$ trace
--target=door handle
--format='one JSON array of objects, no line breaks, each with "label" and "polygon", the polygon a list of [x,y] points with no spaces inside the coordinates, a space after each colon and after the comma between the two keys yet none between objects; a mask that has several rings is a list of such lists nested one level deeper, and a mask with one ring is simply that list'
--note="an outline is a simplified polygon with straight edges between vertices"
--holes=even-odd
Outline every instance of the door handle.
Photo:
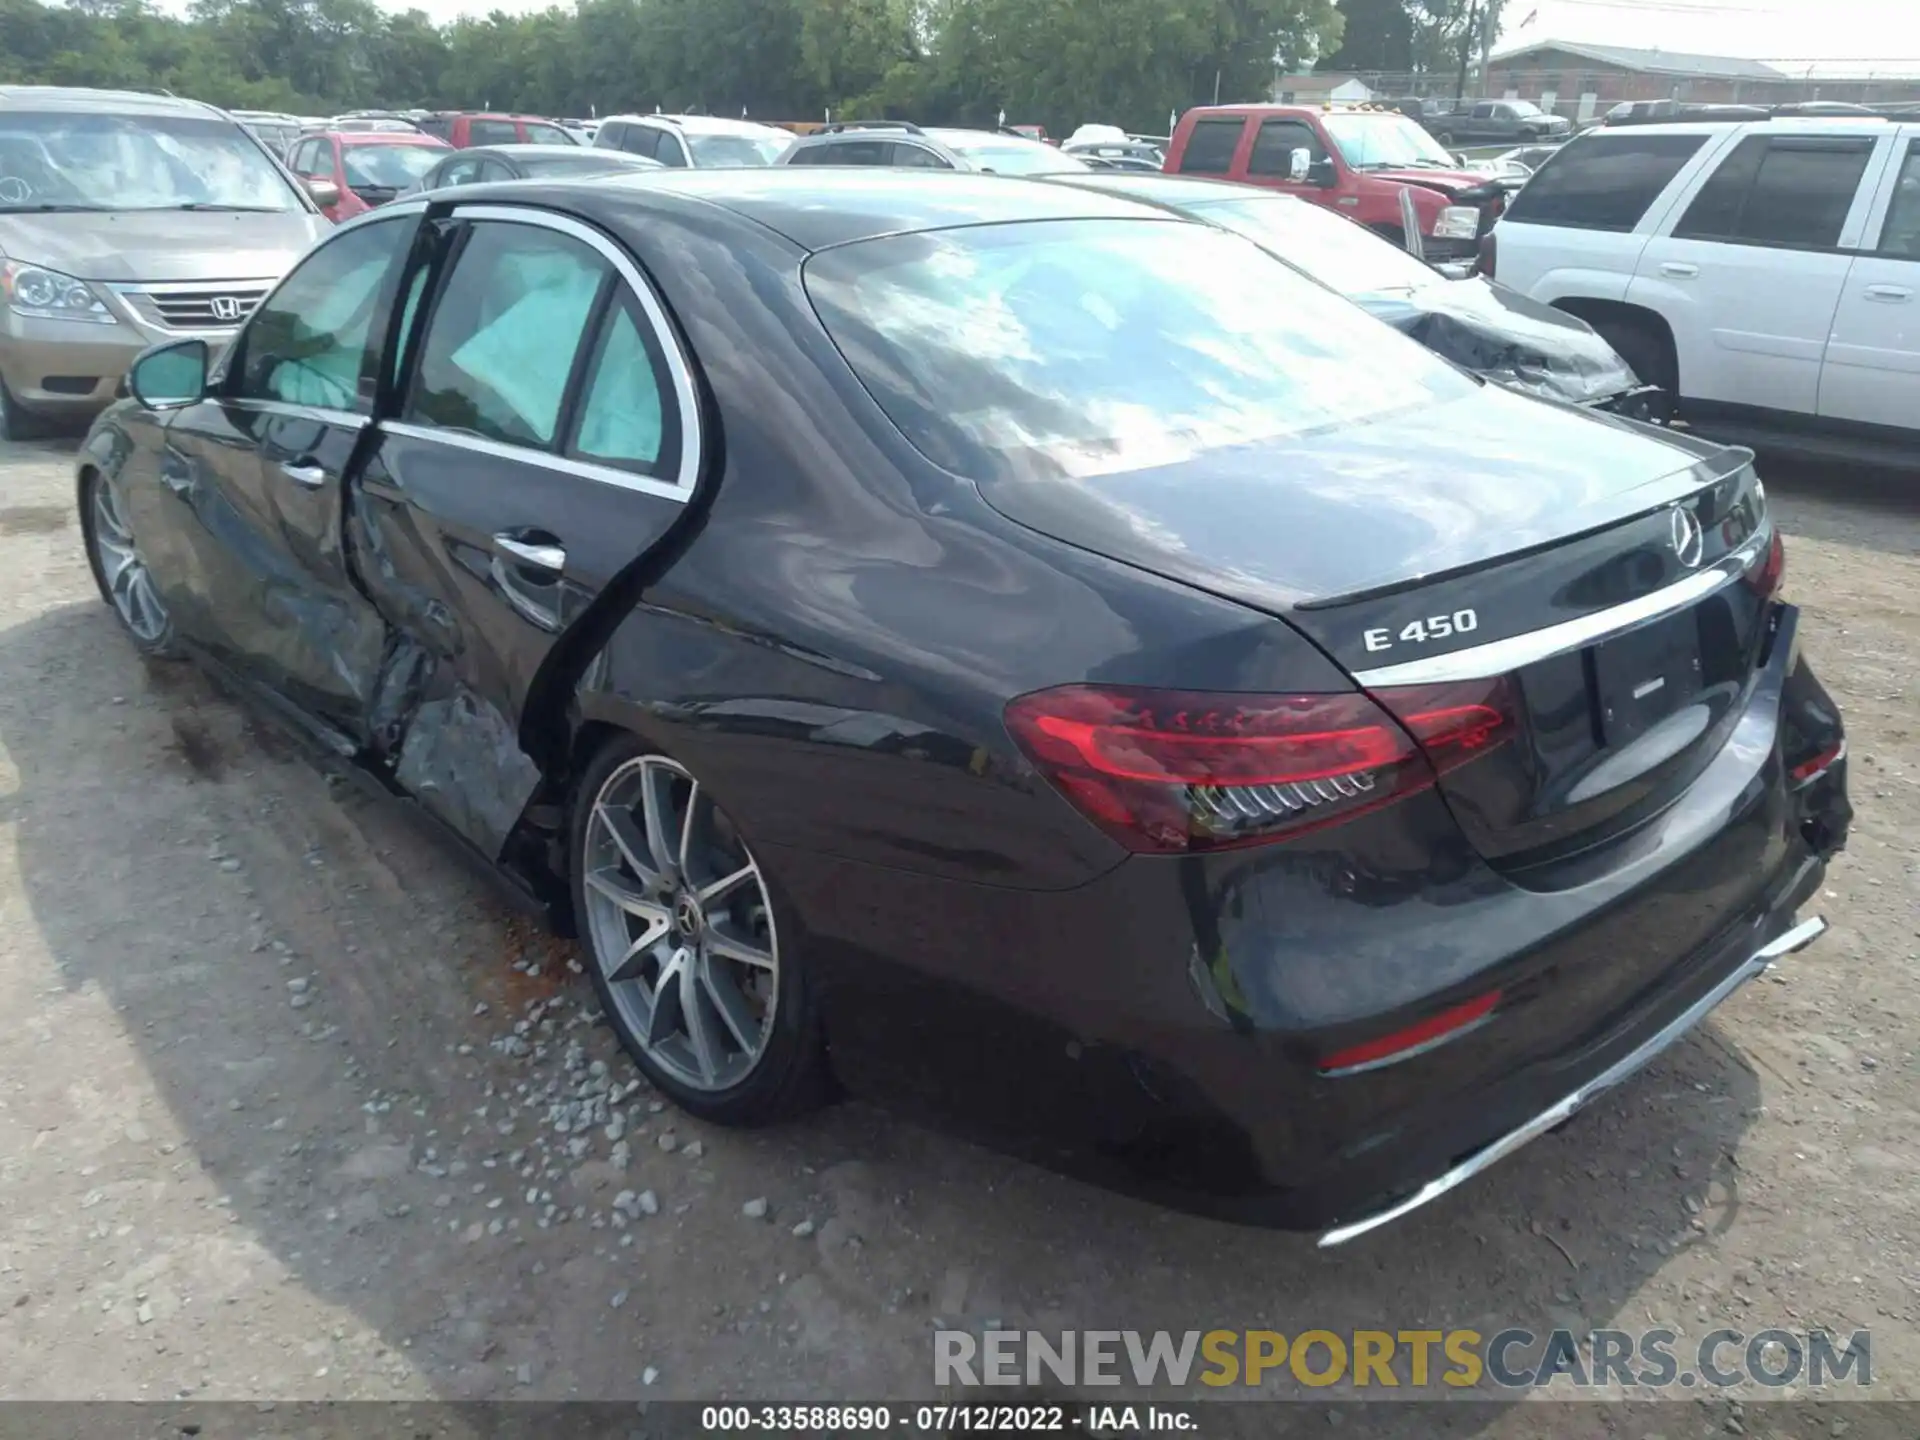
[{"label": "door handle", "polygon": [[1897,303],[1909,300],[1913,293],[1909,287],[1885,284],[1871,284],[1865,287],[1865,297],[1870,300],[1889,303]]},{"label": "door handle", "polygon": [[321,465],[310,463],[284,462],[280,466],[281,473],[306,489],[318,489],[327,481],[327,472]]},{"label": "door handle", "polygon": [[1662,262],[1660,266],[1661,272],[1666,275],[1678,278],[1689,278],[1696,277],[1699,272],[1697,265],[1681,262]]},{"label": "door handle", "polygon": [[508,532],[494,536],[495,546],[504,554],[527,566],[557,574],[563,571],[566,563],[566,552],[561,545],[520,538]]}]

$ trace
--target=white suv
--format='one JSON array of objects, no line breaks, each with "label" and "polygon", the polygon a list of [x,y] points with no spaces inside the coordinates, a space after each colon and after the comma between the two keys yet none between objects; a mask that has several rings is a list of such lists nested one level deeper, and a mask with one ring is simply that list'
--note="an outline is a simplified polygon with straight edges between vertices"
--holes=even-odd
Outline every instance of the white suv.
[{"label": "white suv", "polygon": [[746,121],[707,116],[626,114],[610,117],[601,122],[593,143],[596,148],[610,148],[638,154],[675,168],[736,168],[772,165],[796,138],[792,131]]},{"label": "white suv", "polygon": [[1667,388],[1692,426],[1755,442],[1832,451],[1908,452],[1920,443],[1920,125],[1864,114],[1839,118],[1782,115],[1760,120],[1607,125],[1564,146],[1519,192],[1491,235],[1481,261],[1501,282],[1589,320],[1648,382]]}]

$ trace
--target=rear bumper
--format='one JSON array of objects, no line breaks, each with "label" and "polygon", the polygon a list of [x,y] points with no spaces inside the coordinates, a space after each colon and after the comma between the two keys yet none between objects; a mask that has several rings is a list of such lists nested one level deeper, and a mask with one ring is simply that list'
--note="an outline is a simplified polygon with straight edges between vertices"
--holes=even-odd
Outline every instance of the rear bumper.
[{"label": "rear bumper", "polygon": [[1346,1243],[1390,1223],[1435,1200],[1561,1124],[1595,1098],[1634,1075],[1688,1033],[1734,991],[1787,956],[1807,947],[1828,929],[1824,918],[1817,917],[1797,923],[1760,947],[1679,1012],[1600,1071],[1545,1108],[1426,1182],[1409,1196],[1364,1217],[1328,1230],[1319,1238],[1320,1249]]},{"label": "rear bumper", "polygon": [[[813,941],[832,1062],[847,1086],[1047,1165],[1154,1201],[1240,1223],[1329,1233],[1337,1244],[1433,1200],[1551,1127],[1675,1042],[1766,962],[1812,938],[1797,918],[1847,834],[1844,758],[1800,784],[1788,771],[1841,740],[1837,713],[1799,654],[1793,609],[1781,606],[1771,651],[1727,743],[1673,806],[1616,840],[1517,878],[1491,869],[1432,791],[1296,842],[1186,859],[1135,858],[1079,890],[1043,893],[947,882],[790,849],[773,856]],[[1501,998],[1485,1024],[1361,1073],[1325,1059],[1493,991]]]}]

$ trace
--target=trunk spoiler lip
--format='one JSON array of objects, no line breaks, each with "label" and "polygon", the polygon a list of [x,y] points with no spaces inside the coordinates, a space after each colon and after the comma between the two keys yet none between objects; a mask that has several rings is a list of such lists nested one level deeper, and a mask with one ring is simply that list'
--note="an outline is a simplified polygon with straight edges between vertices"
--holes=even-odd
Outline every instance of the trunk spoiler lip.
[{"label": "trunk spoiler lip", "polygon": [[[1748,447],[1716,447],[1716,456],[1705,456],[1683,471],[1671,472],[1643,484],[1636,491],[1668,486],[1657,501],[1619,514],[1609,514],[1538,543],[1445,569],[1421,573],[1340,594],[1299,600],[1292,609],[1301,613],[1319,612],[1380,599],[1524,559],[1650,515],[1722,483],[1751,468],[1756,455]],[[1575,407],[1592,414],[1586,406]]]},{"label": "trunk spoiler lip", "polygon": [[1419,660],[1352,672],[1362,689],[1478,679],[1505,674],[1653,622],[1703,600],[1741,579],[1770,545],[1776,530],[1770,516],[1734,551],[1664,587],[1630,601],[1537,630]]}]

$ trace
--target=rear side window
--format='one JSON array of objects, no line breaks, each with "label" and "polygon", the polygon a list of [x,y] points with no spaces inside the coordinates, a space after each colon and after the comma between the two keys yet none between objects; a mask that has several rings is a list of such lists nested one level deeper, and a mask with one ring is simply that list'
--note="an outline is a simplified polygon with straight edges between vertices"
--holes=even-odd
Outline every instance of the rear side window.
[{"label": "rear side window", "polygon": [[558,126],[527,120],[523,125],[526,142],[531,143],[562,145],[571,145],[576,143],[572,135]]},{"label": "rear side window", "polygon": [[1920,142],[1914,142],[1909,148],[1900,171],[1881,234],[1878,253],[1896,258],[1920,260]]},{"label": "rear side window", "polygon": [[804,153],[802,163],[838,166],[887,166],[893,162],[894,146],[888,141],[863,140],[859,141],[842,141],[816,147]]},{"label": "rear side window", "polygon": [[658,478],[663,456],[676,456],[679,446],[675,416],[670,404],[662,404],[668,385],[664,363],[649,327],[641,323],[631,296],[610,311],[590,364],[570,455]]},{"label": "rear side window", "polygon": [[417,122],[419,129],[425,133],[444,140],[451,140],[452,126],[450,120],[442,116],[427,116]]},{"label": "rear side window", "polygon": [[627,153],[637,154],[647,158],[655,158],[660,133],[657,129],[644,125],[625,126],[624,136],[619,140],[620,147]]},{"label": "rear side window", "polygon": [[1828,248],[1836,245],[1873,147],[1866,138],[1780,137],[1752,136],[1741,142],[1703,186],[1672,233],[1677,237],[1796,248]]},{"label": "rear side window", "polygon": [[518,143],[519,138],[516,125],[510,121],[475,119],[469,125],[468,143],[472,146],[482,146]]},{"label": "rear side window", "polygon": [[916,168],[951,169],[950,165],[938,155],[922,146],[896,143],[892,146],[893,153],[892,164],[899,167]]},{"label": "rear side window", "polygon": [[592,142],[595,147],[618,149],[624,148],[622,142],[630,127],[616,122],[606,122],[601,125]]},{"label": "rear side window", "polygon": [[563,394],[600,288],[611,272],[603,257],[578,239],[536,226],[499,222],[479,222],[464,245],[429,320],[415,381],[402,418],[410,422],[459,431],[500,442],[547,449],[554,441]]},{"label": "rear side window", "polygon": [[1178,168],[1179,172],[1224,175],[1230,171],[1234,154],[1245,126],[1244,118],[1204,119],[1196,122],[1190,134]]},{"label": "rear side window", "polygon": [[1506,213],[1506,221],[1620,232],[1631,231],[1661,192],[1704,143],[1705,135],[1648,134],[1625,131],[1588,135],[1562,148],[1515,196]]}]

